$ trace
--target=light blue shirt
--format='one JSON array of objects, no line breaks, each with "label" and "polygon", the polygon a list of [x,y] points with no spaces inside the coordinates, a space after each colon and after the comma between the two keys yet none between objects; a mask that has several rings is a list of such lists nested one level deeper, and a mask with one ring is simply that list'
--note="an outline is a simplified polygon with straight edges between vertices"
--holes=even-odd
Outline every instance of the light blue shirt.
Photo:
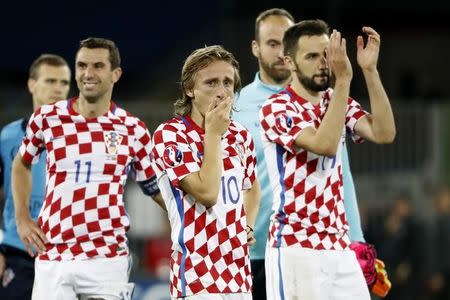
[{"label": "light blue shirt", "polygon": [[[25,131],[26,120],[20,119],[5,126],[0,133],[0,157],[3,166],[1,175],[3,178],[5,201],[3,212],[4,237],[1,243],[21,250],[26,251],[25,247],[18,235],[16,225],[14,203],[11,188],[11,175],[12,163],[17,153],[22,141]],[[29,209],[33,219],[36,220],[38,216],[44,200],[45,194],[45,185],[46,175],[45,168],[46,152],[41,152],[38,163],[32,165],[32,189]]]},{"label": "light blue shirt", "polygon": [[[261,137],[261,130],[258,115],[264,101],[272,95],[281,91],[285,87],[265,84],[260,80],[258,71],[253,82],[243,88],[237,97],[235,102],[236,110],[233,114],[233,119],[239,122],[247,128],[251,134],[254,140],[257,159],[257,175],[261,188],[261,198],[259,210],[254,229],[254,234],[257,243],[250,247],[250,255],[251,259],[264,259],[265,255],[265,249],[272,210],[273,194],[267,168],[264,157],[264,152]],[[350,227],[349,233],[351,241],[358,240],[363,241],[359,212],[357,205],[352,176],[350,172],[347,151],[344,146],[342,161],[343,159],[344,193],[344,203],[347,217]]]}]

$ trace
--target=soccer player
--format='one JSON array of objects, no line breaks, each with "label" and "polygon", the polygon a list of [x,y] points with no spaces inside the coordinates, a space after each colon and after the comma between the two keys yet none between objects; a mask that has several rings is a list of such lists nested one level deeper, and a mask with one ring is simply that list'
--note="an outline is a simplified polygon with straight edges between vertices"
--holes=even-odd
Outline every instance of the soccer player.
[{"label": "soccer player", "polygon": [[[287,30],[283,39],[285,61],[293,74],[292,83],[284,90],[266,101],[260,111],[260,117],[266,161],[269,169],[275,170],[269,174],[274,194],[273,213],[271,220],[266,258],[267,294],[268,299],[359,299],[370,299],[366,283],[354,252],[349,249],[350,240],[347,234],[348,227],[343,203],[342,162],[341,157],[347,131],[357,143],[364,138],[377,143],[391,143],[395,136],[395,126],[392,110],[377,70],[377,64],[380,42],[380,35],[370,27],[363,27],[363,32],[369,37],[365,46],[361,35],[357,40],[357,61],[363,72],[370,99],[372,114],[365,112],[356,101],[348,96],[353,72],[346,51],[346,42],[336,30],[329,36],[328,24],[320,20],[308,20],[296,24]],[[334,90],[329,88],[332,76],[334,81]]]},{"label": "soccer player", "polygon": [[251,292],[252,283],[248,250],[248,244],[254,243],[253,228],[259,204],[259,185],[255,177],[255,169],[256,165],[253,141],[248,131],[240,124],[230,119],[234,93],[239,90],[241,83],[239,73],[238,64],[233,55],[220,46],[211,46],[195,50],[185,61],[181,75],[182,96],[175,104],[176,117],[160,125],[153,135],[155,166],[159,186],[167,208],[172,230],[173,253],[171,257],[170,292],[172,297],[178,299],[220,299],[239,300],[252,299]]},{"label": "soccer player", "polygon": [[[119,50],[113,41],[100,38],[89,38],[80,42],[75,63],[75,76],[80,96],[40,107],[30,118],[22,144],[13,164],[12,185],[18,232],[28,251],[32,255],[32,247],[39,252],[34,266],[36,272],[33,290],[33,299],[87,299],[91,298],[112,299],[130,299],[134,284],[128,282],[130,264],[126,234],[130,223],[124,207],[123,198],[124,185],[129,171],[134,170],[136,179],[145,193],[152,195],[158,194],[155,175],[151,165],[151,137],[143,122],[118,106],[111,99],[114,84],[118,81],[122,73]],[[31,186],[30,165],[38,160],[44,149],[47,153],[46,164],[46,196],[36,224],[30,216],[28,209]]]},{"label": "soccer player", "polygon": [[[254,229],[254,236],[258,242],[250,247],[251,266],[253,277],[253,299],[266,299],[266,289],[264,261],[266,243],[272,209],[273,195],[269,180],[269,174],[265,160],[263,146],[260,133],[261,129],[258,117],[258,113],[265,100],[284,89],[291,81],[291,73],[284,61],[282,40],[285,31],[294,24],[294,19],[290,13],[284,9],[274,8],[261,12],[255,21],[255,38],[252,42],[252,53],[258,59],[259,69],[253,82],[243,88],[239,94],[236,104],[237,110],[233,113],[233,117],[247,128],[253,136],[257,158],[258,179],[261,185],[261,201]],[[342,153],[342,169],[344,181],[344,202],[349,228],[349,234],[351,241],[364,241],[352,176],[350,172],[349,161],[345,144]]]},{"label": "soccer player", "polygon": [[[28,118],[22,118],[4,126],[0,133],[0,160],[2,167],[1,181],[3,185],[5,200],[5,204],[3,212],[3,222],[4,238],[0,246],[0,299],[31,299],[31,295],[34,277],[34,259],[27,254],[25,246],[18,236],[14,211],[14,204],[11,189],[11,173],[12,163],[24,136]],[[43,105],[62,99],[66,99],[69,92],[71,75],[70,69],[65,59],[60,56],[52,54],[41,54],[30,66],[28,82],[28,89],[32,97],[34,111]],[[45,152],[43,152],[38,162],[32,167],[33,179],[32,189],[28,206],[32,219],[36,220],[42,205],[45,195]]]}]

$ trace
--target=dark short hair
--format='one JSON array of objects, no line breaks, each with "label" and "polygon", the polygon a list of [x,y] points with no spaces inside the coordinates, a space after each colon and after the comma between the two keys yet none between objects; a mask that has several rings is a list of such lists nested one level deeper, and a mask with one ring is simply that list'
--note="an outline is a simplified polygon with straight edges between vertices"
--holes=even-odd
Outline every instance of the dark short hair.
[{"label": "dark short hair", "polygon": [[175,115],[183,116],[191,113],[192,107],[192,101],[191,97],[187,95],[187,91],[191,90],[194,86],[197,73],[208,66],[213,62],[218,61],[225,61],[234,67],[234,92],[240,91],[241,85],[241,81],[239,73],[239,64],[232,53],[229,52],[219,45],[212,46],[207,46],[196,50],[191,53],[186,60],[183,66],[181,74],[181,82],[180,80],[182,97],[175,102]]},{"label": "dark short hair", "polygon": [[259,42],[259,37],[260,23],[266,19],[267,17],[274,16],[286,17],[287,18],[294,23],[295,21],[293,17],[287,10],[280,8],[273,8],[264,11],[260,13],[256,19],[255,26],[255,40]]},{"label": "dark short hair", "polygon": [[111,70],[113,70],[119,67],[120,67],[121,61],[119,50],[115,43],[111,40],[103,38],[90,37],[81,41],[80,42],[80,43],[78,51],[82,48],[95,49],[100,48],[109,50],[109,59],[111,66]]},{"label": "dark short hair", "polygon": [[38,58],[34,60],[29,69],[29,78],[37,80],[39,76],[39,67],[42,65],[48,65],[57,67],[60,66],[65,66],[69,67],[67,61],[62,57],[58,55],[45,53],[46,54],[41,54]]},{"label": "dark short hair", "polygon": [[327,23],[322,20],[319,19],[315,20],[306,20],[295,24],[288,29],[285,33],[283,39],[284,55],[287,56],[295,57],[298,45],[298,40],[303,36],[320,36],[324,34],[329,35],[329,27]]}]

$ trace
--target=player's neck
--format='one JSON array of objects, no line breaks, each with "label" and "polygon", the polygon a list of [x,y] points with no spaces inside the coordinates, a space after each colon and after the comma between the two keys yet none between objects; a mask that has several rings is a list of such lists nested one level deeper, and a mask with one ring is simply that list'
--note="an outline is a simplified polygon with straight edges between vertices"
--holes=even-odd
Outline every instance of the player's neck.
[{"label": "player's neck", "polygon": [[307,89],[300,83],[298,79],[293,79],[293,80],[291,84],[291,88],[295,91],[296,94],[312,104],[315,105],[319,104],[322,98],[322,93],[313,91]]},{"label": "player's neck", "polygon": [[80,94],[79,98],[75,102],[73,108],[77,113],[86,118],[95,118],[104,115],[109,111],[111,103],[111,95],[109,92],[107,96],[106,94],[99,98],[95,101],[88,101],[84,96]]},{"label": "player's neck", "polygon": [[278,86],[282,87],[286,87],[291,81],[291,77],[289,77],[285,80],[281,82],[276,81],[271,77],[261,68],[259,70],[259,77],[260,79],[264,84]]},{"label": "player's neck", "polygon": [[194,108],[193,108],[190,114],[190,118],[195,122],[195,124],[202,128],[204,131],[205,127],[205,116],[200,113],[199,111]]}]

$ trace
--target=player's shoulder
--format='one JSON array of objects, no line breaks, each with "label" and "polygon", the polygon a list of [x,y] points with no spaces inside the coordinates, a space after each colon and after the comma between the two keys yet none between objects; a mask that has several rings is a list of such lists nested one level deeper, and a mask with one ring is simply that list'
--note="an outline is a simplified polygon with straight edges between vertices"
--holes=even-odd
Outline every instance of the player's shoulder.
[{"label": "player's shoulder", "polygon": [[274,94],[273,94],[267,98],[267,99],[264,103],[264,105],[269,105],[273,103],[278,103],[280,104],[287,103],[291,102],[291,96],[286,89],[284,89],[279,92]]},{"label": "player's shoulder", "polygon": [[283,90],[269,97],[264,103],[259,113],[265,116],[269,115],[277,111],[292,110],[297,111],[294,104],[293,103],[291,95],[290,95],[286,89]]},{"label": "player's shoulder", "polygon": [[230,130],[237,131],[248,131],[248,129],[238,121],[237,121],[233,119],[234,120],[231,120],[229,127]]},{"label": "player's shoulder", "polygon": [[247,128],[238,121],[234,120],[233,119],[230,123],[228,130],[230,134],[236,136],[236,137],[240,136],[245,140],[247,140],[250,136],[251,138],[250,132]]},{"label": "player's shoulder", "polygon": [[60,100],[58,101],[40,106],[34,113],[34,115],[47,115],[53,113],[61,113],[61,111],[65,113],[68,113],[69,109],[69,100]]},{"label": "player's shoulder", "polygon": [[19,119],[18,119],[7,124],[0,129],[1,133],[12,132],[13,130],[13,132],[18,130],[22,130],[22,125],[25,119],[23,118]]},{"label": "player's shoulder", "polygon": [[187,128],[181,117],[175,117],[160,124],[154,132],[153,135],[154,143],[156,144],[170,140],[177,141],[182,140],[186,136]]},{"label": "player's shoulder", "polygon": [[258,86],[256,81],[252,81],[252,82],[243,87],[240,91],[238,95],[240,97],[245,97],[249,95],[254,94],[257,90],[257,88]]},{"label": "player's shoulder", "polygon": [[174,117],[160,124],[155,131],[167,131],[178,132],[182,132],[186,130],[186,125],[183,121],[181,117]]},{"label": "player's shoulder", "polygon": [[126,126],[131,126],[140,128],[144,129],[148,129],[146,125],[141,119],[130,112],[118,106],[116,106],[114,110],[114,115],[120,119]]}]

